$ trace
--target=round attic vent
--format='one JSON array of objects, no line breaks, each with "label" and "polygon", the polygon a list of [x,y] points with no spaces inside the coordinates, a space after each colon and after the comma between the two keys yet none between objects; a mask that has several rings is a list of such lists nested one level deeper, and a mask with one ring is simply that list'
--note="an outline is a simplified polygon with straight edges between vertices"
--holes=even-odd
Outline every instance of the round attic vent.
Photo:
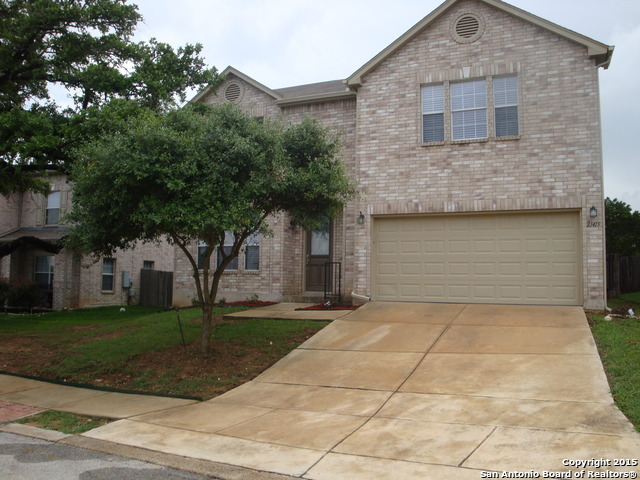
[{"label": "round attic vent", "polygon": [[459,43],[471,43],[477,40],[484,33],[484,24],[479,16],[469,13],[464,13],[456,18],[452,26],[452,30],[453,38]]},{"label": "round attic vent", "polygon": [[235,82],[232,82],[227,85],[224,91],[224,95],[225,99],[229,102],[234,103],[238,102],[241,98],[242,94],[242,90],[241,85]]}]

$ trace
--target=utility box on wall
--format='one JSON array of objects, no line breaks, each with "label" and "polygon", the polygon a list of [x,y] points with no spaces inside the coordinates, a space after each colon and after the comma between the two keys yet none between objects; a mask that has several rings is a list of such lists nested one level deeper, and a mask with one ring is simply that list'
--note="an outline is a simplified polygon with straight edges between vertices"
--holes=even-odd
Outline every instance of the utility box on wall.
[{"label": "utility box on wall", "polygon": [[131,277],[130,272],[126,271],[122,271],[122,288],[125,289],[131,288],[133,283]]}]

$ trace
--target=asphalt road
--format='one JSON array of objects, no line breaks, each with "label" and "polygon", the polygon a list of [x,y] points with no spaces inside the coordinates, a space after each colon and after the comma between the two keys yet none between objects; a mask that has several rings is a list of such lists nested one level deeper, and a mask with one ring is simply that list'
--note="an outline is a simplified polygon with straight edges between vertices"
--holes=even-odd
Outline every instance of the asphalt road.
[{"label": "asphalt road", "polygon": [[0,432],[0,478],[16,480],[210,480],[216,477],[198,475],[152,464],[57,443],[4,432]]}]

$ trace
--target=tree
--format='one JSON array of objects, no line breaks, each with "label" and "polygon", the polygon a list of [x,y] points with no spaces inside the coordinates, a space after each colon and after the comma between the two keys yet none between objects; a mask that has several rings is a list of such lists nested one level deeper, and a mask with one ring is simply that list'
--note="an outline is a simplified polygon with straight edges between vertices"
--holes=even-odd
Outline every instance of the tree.
[{"label": "tree", "polygon": [[[54,169],[63,170],[73,159],[73,153],[78,145],[112,127],[111,118],[114,106],[103,116],[103,108],[117,99],[121,109],[123,100],[133,101],[140,107],[162,110],[173,106],[177,100],[184,101],[188,89],[205,85],[215,81],[217,71],[205,68],[200,45],[187,45],[176,50],[153,39],[148,42],[134,43],[131,38],[141,17],[135,5],[127,4],[127,0],[0,0],[0,194],[7,195],[14,191],[32,190],[46,192],[47,185],[32,173]],[[56,88],[71,95],[71,106],[60,106],[54,101],[52,91]]]},{"label": "tree", "polygon": [[[107,135],[83,149],[85,161],[76,163],[72,171],[73,189],[73,207],[67,220],[72,222],[68,238],[68,245],[98,256],[110,255],[114,250],[132,248],[137,241],[148,242],[166,238],[182,250],[191,264],[199,303],[203,309],[202,348],[204,353],[209,352],[213,306],[223,271],[240,252],[249,236],[255,234],[270,235],[268,218],[281,212],[287,212],[299,226],[309,229],[315,227],[327,216],[336,217],[356,191],[338,158],[339,144],[337,136],[310,119],[290,126],[256,119],[229,105],[215,107],[198,104],[165,114],[149,114],[135,118],[120,132]],[[201,269],[191,247],[198,239],[206,244]],[[225,232],[231,232],[233,243],[230,250],[225,250]],[[221,259],[220,265],[211,261],[217,246]]]},{"label": "tree", "polygon": [[625,256],[640,255],[640,212],[632,210],[631,206],[616,199],[605,198],[605,205],[606,247],[608,253],[612,254],[615,253]]}]

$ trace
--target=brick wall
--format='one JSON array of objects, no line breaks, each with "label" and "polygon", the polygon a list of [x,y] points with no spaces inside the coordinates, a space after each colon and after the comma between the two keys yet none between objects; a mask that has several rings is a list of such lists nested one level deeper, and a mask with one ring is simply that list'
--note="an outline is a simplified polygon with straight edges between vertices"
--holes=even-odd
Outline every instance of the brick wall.
[{"label": "brick wall", "polygon": [[[154,269],[172,271],[174,262],[174,248],[165,241],[157,243],[139,244],[132,250],[116,252],[113,257],[116,259],[115,288],[110,292],[101,291],[102,269],[102,262],[94,263],[89,256],[82,257],[76,253],[64,248],[55,257],[53,281],[53,309],[74,308],[82,306],[136,304],[139,298],[140,271],[145,260],[154,261]],[[36,226],[39,230],[24,231],[24,234],[48,239],[49,226],[45,226],[45,218],[46,196],[29,192],[8,198],[0,197],[0,232],[4,233],[19,227],[28,229]],[[0,275],[14,282],[34,282],[34,264],[36,256],[51,256],[51,253],[31,247],[23,247],[0,260]],[[52,191],[61,191],[61,215],[70,208],[71,198],[71,186],[63,175],[52,175],[48,177]],[[122,271],[129,271],[133,279],[133,290],[136,294],[129,298],[126,290],[122,289],[121,280]]]},{"label": "brick wall", "polygon": [[[292,228],[290,218],[285,214],[267,220],[274,236],[261,239],[260,258],[260,271],[248,272],[243,269],[244,256],[240,254],[238,271],[225,271],[219,289],[218,298],[224,298],[228,301],[243,300],[255,294],[262,300],[281,300],[304,294],[305,234],[300,228]],[[355,100],[334,101],[280,108],[273,97],[236,77],[231,77],[217,89],[218,94],[210,93],[201,100],[206,103],[213,104],[224,103],[223,93],[228,82],[233,81],[242,84],[242,93],[238,103],[239,107],[255,116],[282,119],[287,122],[298,123],[306,117],[314,118],[340,134],[343,142],[342,158],[350,172],[354,172],[355,134]],[[352,281],[352,269],[344,267],[352,255],[352,236],[348,234],[354,227],[355,221],[354,206],[350,205],[345,211],[344,217],[334,220],[333,261],[343,262],[343,292],[347,292]],[[195,286],[191,265],[183,252],[176,248],[174,284],[174,301],[178,304],[189,304],[195,296]],[[191,251],[194,256],[197,248],[195,243],[191,245]]]},{"label": "brick wall", "polygon": [[[588,57],[586,48],[476,0],[467,0],[458,3],[364,77],[355,100],[325,102],[280,108],[270,95],[235,77],[243,86],[239,106],[255,116],[278,117],[296,123],[308,115],[343,133],[343,158],[350,174],[358,183],[364,195],[347,206],[334,228],[334,260],[343,262],[344,292],[371,295],[371,239],[372,215],[553,210],[579,210],[582,216],[583,280],[584,305],[589,308],[604,307],[604,216],[600,131],[598,69]],[[518,76],[520,133],[517,137],[460,142],[422,143],[421,85],[475,79],[491,79],[506,74]],[[245,296],[253,291],[271,298],[302,293],[304,286],[305,233],[291,228],[285,215],[275,224],[274,237],[262,245],[272,250],[258,274],[243,276],[241,272],[225,275],[221,291]],[[479,17],[485,29],[481,37],[473,43],[457,43],[451,35],[455,18],[468,11]],[[194,281],[177,252],[175,269],[183,292],[187,292]],[[600,211],[598,226],[587,227],[591,205]],[[222,103],[222,95],[209,94],[202,100],[208,103]],[[368,217],[362,226],[355,222],[360,210]],[[444,121],[448,137],[452,128]],[[494,130],[490,114],[489,131]],[[225,83],[217,90],[224,93]]]},{"label": "brick wall", "polygon": [[[593,204],[603,214],[598,75],[593,59],[588,60],[586,48],[562,39],[551,33],[479,2],[465,1],[458,4],[365,77],[358,94],[356,173],[367,193],[362,207],[370,215],[416,213],[469,212],[553,209],[579,209],[583,211],[584,285],[585,306],[603,307],[604,244],[603,228],[586,228],[588,210]],[[517,139],[429,145],[421,143],[421,84],[487,77],[507,73],[517,75],[519,81],[521,132]],[[465,11],[480,15],[486,28],[480,39],[470,44],[458,44],[451,36],[452,21]],[[361,291],[370,292],[370,230],[365,228],[356,238],[356,286]]]}]

